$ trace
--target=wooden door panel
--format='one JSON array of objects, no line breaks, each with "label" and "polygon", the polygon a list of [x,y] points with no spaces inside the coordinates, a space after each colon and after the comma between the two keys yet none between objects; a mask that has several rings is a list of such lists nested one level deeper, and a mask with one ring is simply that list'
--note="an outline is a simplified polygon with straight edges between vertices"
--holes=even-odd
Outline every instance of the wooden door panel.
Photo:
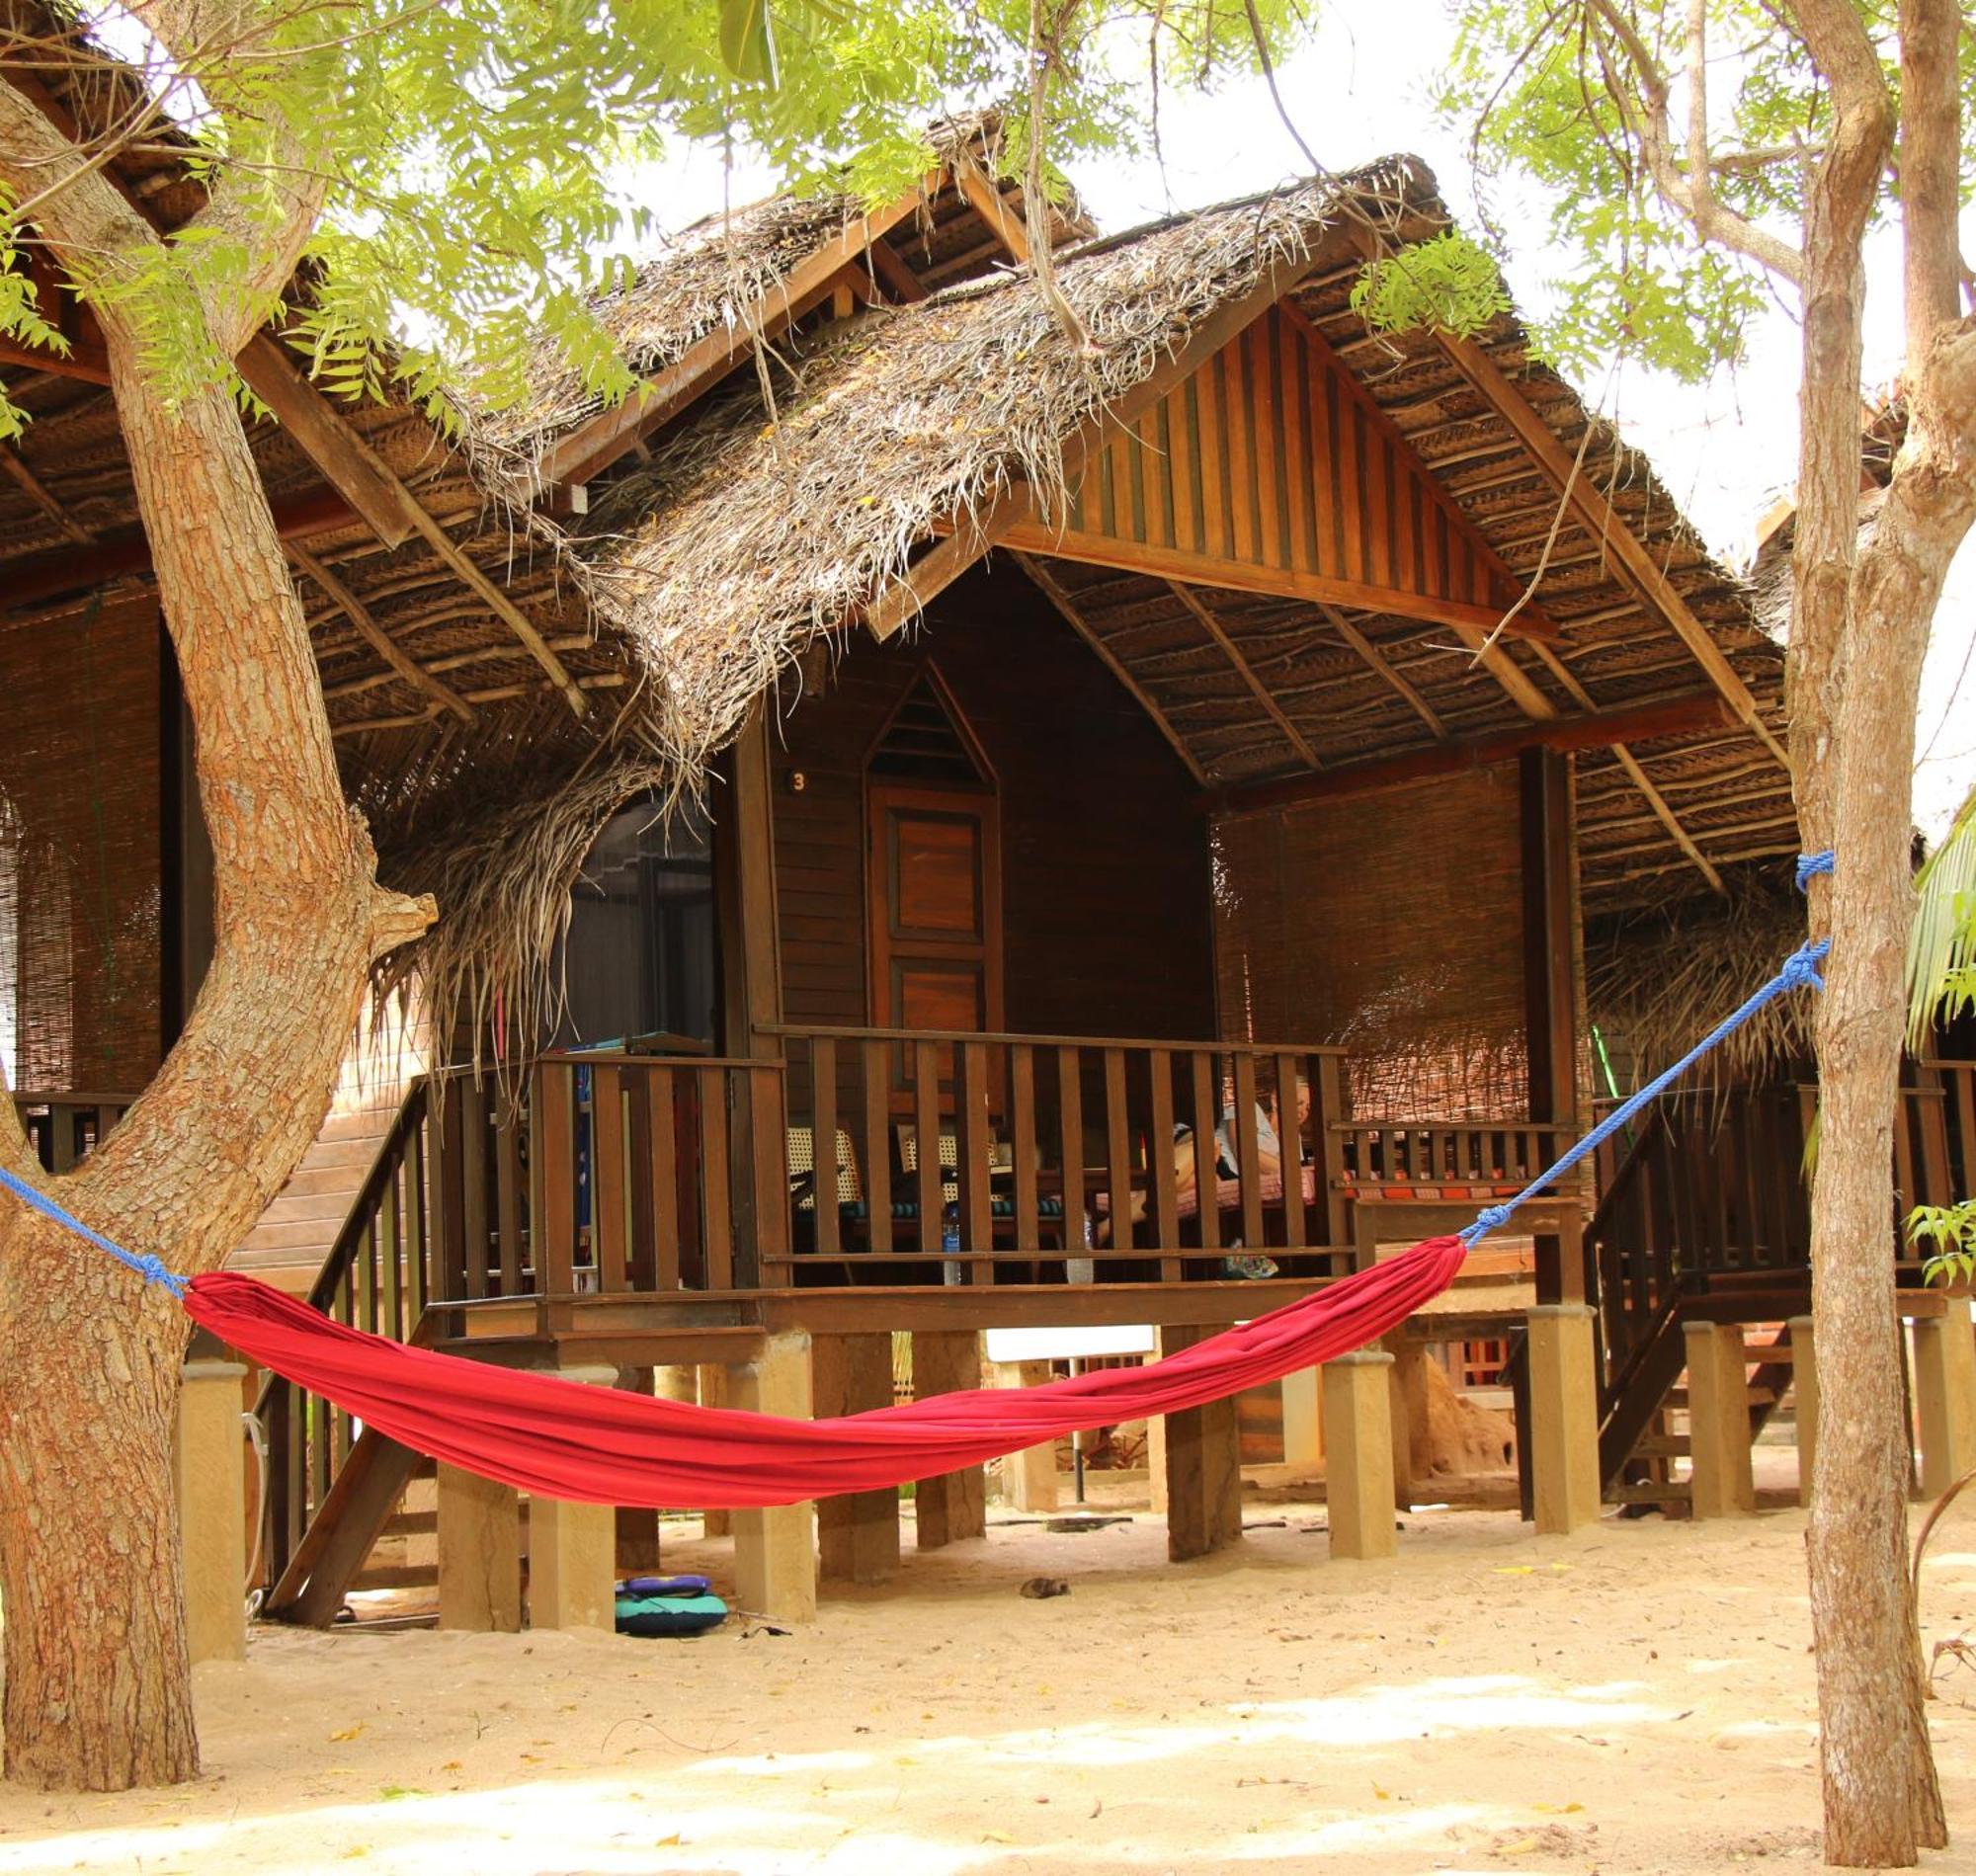
[{"label": "wooden door panel", "polygon": [[[973,1033],[1003,1026],[998,829],[995,798],[979,790],[896,786],[873,780],[868,785],[868,928],[871,1021],[878,1027]],[[894,1111],[911,1109],[910,1050],[892,1049]],[[950,1044],[939,1052],[943,1106],[950,1104],[954,1055]]]},{"label": "wooden door panel", "polygon": [[983,823],[978,809],[969,813],[940,813],[889,807],[884,810],[883,836],[890,901],[890,935],[893,939],[924,938],[980,944],[985,942],[986,906],[983,885]]}]

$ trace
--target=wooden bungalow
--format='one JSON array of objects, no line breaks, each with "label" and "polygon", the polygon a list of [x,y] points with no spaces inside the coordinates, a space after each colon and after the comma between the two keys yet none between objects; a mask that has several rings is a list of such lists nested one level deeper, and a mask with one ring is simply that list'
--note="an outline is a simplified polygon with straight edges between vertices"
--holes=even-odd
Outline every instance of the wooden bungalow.
[{"label": "wooden bungalow", "polygon": [[[787,1412],[847,1412],[890,1399],[892,1334],[910,1331],[923,1391],[974,1384],[987,1327],[1150,1322],[1168,1347],[1263,1310],[1519,1186],[1581,1129],[1596,1101],[1583,955],[1690,901],[1739,932],[1794,851],[1776,650],[1643,462],[1535,361],[1513,315],[1471,338],[1369,333],[1349,302],[1363,263],[1446,225],[1429,176],[1408,159],[1103,238],[1060,213],[1057,276],[1096,345],[1080,351],[1032,289],[1021,195],[995,178],[991,129],[944,130],[925,185],[884,208],[779,200],[692,233],[602,309],[645,390],[608,410],[544,350],[519,407],[467,411],[451,446],[406,407],[331,405],[268,334],[240,362],[272,413],[254,447],[307,605],[350,797],[370,815],[390,884],[438,891],[443,923],[408,959],[441,1040],[355,1176],[310,1294],[349,1321],[481,1357],[673,1385]],[[188,747],[111,406],[85,319],[66,308],[71,356],[0,355],[30,431],[0,454],[4,926],[8,1064],[55,1168],[87,1150],[167,1048],[202,968],[203,876]],[[1777,1130],[1724,1162],[1670,1123],[1533,1210],[1537,1302],[1520,1368],[1536,1517],[1570,1529],[1623,1483],[1691,1325],[1788,1317],[1803,1286],[1803,1205]],[[326,1621],[415,1471],[412,1456],[278,1381],[265,1389],[271,1607]],[[1389,1389],[1405,1401],[1416,1337],[1325,1375],[1337,1546],[1390,1547]],[[501,1623],[520,1609],[513,1497],[448,1474],[441,1482],[442,1603],[450,1619]],[[1162,1444],[1175,1555],[1238,1535],[1231,1411],[1177,1416]],[[810,1508],[735,1515],[743,1602],[799,1614],[816,1592]],[[1969,1066],[1931,1070],[1902,1135],[1916,1192],[1976,1171]],[[556,1621],[594,1611],[610,1529],[580,1508],[535,1506],[529,1540]],[[821,1508],[824,1574],[873,1578],[898,1554],[898,1504],[885,1493]],[[918,1487],[922,1545],[980,1528],[979,1474]],[[148,155],[122,176],[149,214],[183,216],[194,187]],[[449,1541],[479,1560],[450,1583]]]}]

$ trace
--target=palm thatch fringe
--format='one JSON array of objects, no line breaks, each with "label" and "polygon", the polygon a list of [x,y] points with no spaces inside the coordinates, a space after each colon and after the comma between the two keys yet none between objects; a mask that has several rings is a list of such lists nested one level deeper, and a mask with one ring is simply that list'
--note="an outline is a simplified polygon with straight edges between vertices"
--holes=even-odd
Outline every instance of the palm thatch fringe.
[{"label": "palm thatch fringe", "polygon": [[[1586,986],[1589,1015],[1607,1046],[1623,1094],[1676,1060],[1771,974],[1804,938],[1804,903],[1773,865],[1725,870],[1725,897],[1684,901],[1667,910],[1642,911],[1606,921],[1586,935]],[[1804,995],[1776,998],[1721,1045],[1694,1074],[1720,1087],[1772,1075],[1812,1056],[1814,1002]]]}]

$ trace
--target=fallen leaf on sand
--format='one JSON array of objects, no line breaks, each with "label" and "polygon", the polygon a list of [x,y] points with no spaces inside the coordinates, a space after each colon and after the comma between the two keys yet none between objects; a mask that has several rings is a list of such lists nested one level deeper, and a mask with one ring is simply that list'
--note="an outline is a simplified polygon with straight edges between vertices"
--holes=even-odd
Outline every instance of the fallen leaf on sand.
[{"label": "fallen leaf on sand", "polygon": [[359,1722],[347,1728],[332,1733],[329,1737],[330,1743],[345,1743],[356,1740],[366,1731],[366,1723]]}]

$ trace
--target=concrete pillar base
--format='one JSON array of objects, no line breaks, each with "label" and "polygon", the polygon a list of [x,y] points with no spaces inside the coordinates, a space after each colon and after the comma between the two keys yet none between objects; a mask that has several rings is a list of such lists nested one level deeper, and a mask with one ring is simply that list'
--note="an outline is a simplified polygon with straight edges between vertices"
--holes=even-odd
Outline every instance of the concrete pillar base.
[{"label": "concrete pillar base", "polygon": [[[727,1369],[717,1364],[702,1364],[697,1370],[697,1395],[700,1406],[720,1407],[732,1405],[727,1392]],[[724,1509],[702,1510],[702,1534],[708,1538],[730,1536],[732,1529],[732,1514]]]},{"label": "concrete pillar base", "polygon": [[1283,1455],[1286,1466],[1314,1471],[1321,1467],[1325,1453],[1321,1409],[1320,1370],[1312,1367],[1284,1376],[1281,1382]]},{"label": "concrete pillar base", "polygon": [[1527,1317],[1527,1352],[1529,1383],[1529,1427],[1519,1428],[1519,1437],[1529,1441],[1535,1529],[1543,1534],[1566,1534],[1599,1521],[1603,1497],[1598,1440],[1598,1387],[1593,1310],[1583,1302],[1533,1305]]},{"label": "concrete pillar base", "polygon": [[175,1479],[181,1533],[188,1649],[191,1663],[246,1658],[245,1579],[247,1566],[244,1439],[242,1427],[244,1366],[231,1361],[198,1359],[184,1365],[175,1442]]},{"label": "concrete pillar base", "polygon": [[[792,1506],[740,1509],[730,1512],[734,1540],[737,1601],[743,1611],[781,1622],[798,1623],[813,1620],[816,1611],[817,1562],[815,1505],[807,1501]],[[738,1409],[805,1420],[812,1416],[811,1346],[806,1333],[772,1336],[756,1359],[726,1367],[727,1404]]]},{"label": "concrete pillar base", "polygon": [[514,1489],[441,1463],[437,1477],[437,1545],[439,1584],[439,1624],[442,1629],[513,1633],[522,1628],[521,1524],[519,1496]]},{"label": "concrete pillar base", "polygon": [[[823,1581],[867,1585],[883,1583],[896,1574],[900,1561],[900,1524],[896,1487],[824,1499],[816,1505],[819,1574]],[[892,1358],[889,1333],[814,1337],[811,1351],[812,1401],[816,1418],[833,1418],[890,1406],[892,1399]]]},{"label": "concrete pillar base", "polygon": [[[1168,1529],[1168,1553],[1171,1561],[1182,1561],[1218,1551],[1241,1540],[1241,1477],[1236,1402],[1232,1396],[1158,1419],[1159,1435],[1150,1458],[1161,1485]],[[1220,1332],[1216,1325],[1168,1325],[1156,1330],[1158,1354],[1162,1359]]]},{"label": "concrete pillar base", "polygon": [[1972,1329],[1967,1301],[1950,1296],[1943,1317],[1917,1319],[1913,1324],[1915,1401],[1920,1432],[1920,1493],[1926,1499],[1937,1498],[1976,1464],[1976,1333]]},{"label": "concrete pillar base", "polygon": [[1793,1366],[1792,1384],[1795,1438],[1798,1461],[1798,1502],[1801,1507],[1809,1509],[1815,1469],[1818,1408],[1818,1375],[1813,1317],[1806,1315],[1789,1319]]},{"label": "concrete pillar base", "polygon": [[[984,1469],[976,1465],[915,1483],[916,1538],[918,1549],[927,1550],[986,1534],[986,1498]],[[915,1398],[921,1399],[981,1386],[980,1342],[978,1332],[914,1331],[912,1339]]]},{"label": "concrete pillar base", "polygon": [[1337,1357],[1322,1368],[1330,1555],[1342,1559],[1391,1558],[1396,1552],[1391,1392],[1392,1355],[1383,1350],[1359,1350]]},{"label": "concrete pillar base", "polygon": [[1688,1371],[1691,1473],[1691,1515],[1697,1519],[1754,1514],[1755,1503],[1746,1344],[1741,1324],[1690,1323],[1684,1326]]},{"label": "concrete pillar base", "polygon": [[[533,1495],[530,1512],[530,1624],[536,1629],[599,1628],[615,1632],[615,1602],[617,1514],[614,1507],[572,1503]],[[618,1384],[616,1368],[584,1367],[562,1370],[562,1378],[607,1387]]]},{"label": "concrete pillar base", "polygon": [[[1013,1509],[1027,1512],[1053,1512],[1058,1509],[1059,1491],[1055,1440],[1005,1456],[1000,1462],[1001,1495]],[[1045,1361],[995,1364],[994,1379],[997,1388],[1024,1388],[1042,1385],[1051,1378],[1051,1364]]]}]

